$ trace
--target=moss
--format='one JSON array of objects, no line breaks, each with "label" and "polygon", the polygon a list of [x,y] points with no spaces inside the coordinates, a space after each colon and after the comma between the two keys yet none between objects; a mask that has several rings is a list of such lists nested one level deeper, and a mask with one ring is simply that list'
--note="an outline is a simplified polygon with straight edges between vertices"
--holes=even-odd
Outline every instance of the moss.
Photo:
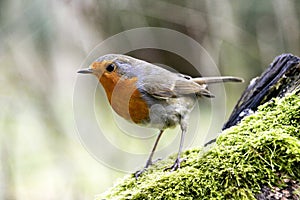
[{"label": "moss", "polygon": [[[241,123],[224,131],[218,139],[215,145],[209,150],[205,152],[200,149],[192,149],[186,150],[182,155],[188,159],[182,165],[180,169],[174,172],[163,172],[164,168],[173,164],[174,159],[174,155],[152,166],[137,180],[132,175],[128,175],[113,187],[99,197],[99,199],[255,199],[255,194],[259,193],[262,185],[279,185],[279,180],[288,177],[298,181],[300,178],[300,131],[300,97],[294,94],[290,94],[281,99],[275,99],[259,107],[258,111],[254,114],[243,119]],[[285,177],[277,175],[283,173]]]}]

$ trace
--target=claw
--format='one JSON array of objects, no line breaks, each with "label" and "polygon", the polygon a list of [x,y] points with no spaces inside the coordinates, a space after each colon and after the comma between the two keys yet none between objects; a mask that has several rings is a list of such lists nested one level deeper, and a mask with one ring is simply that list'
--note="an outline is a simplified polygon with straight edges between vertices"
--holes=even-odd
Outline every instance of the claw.
[{"label": "claw", "polygon": [[144,168],[136,172],[135,173],[134,175],[136,179],[137,180],[139,176],[145,172],[147,168],[144,167]]},{"label": "claw", "polygon": [[159,158],[155,160],[154,161],[150,160],[146,163],[146,166],[142,169],[136,172],[135,171],[135,175],[134,173],[136,179],[138,179],[139,176],[146,171],[148,167],[152,165],[161,160],[161,158]]},{"label": "claw", "polygon": [[180,168],[180,163],[186,160],[186,158],[181,158],[183,159],[177,158],[172,166],[165,168],[164,171],[170,170],[171,172],[176,170]]}]

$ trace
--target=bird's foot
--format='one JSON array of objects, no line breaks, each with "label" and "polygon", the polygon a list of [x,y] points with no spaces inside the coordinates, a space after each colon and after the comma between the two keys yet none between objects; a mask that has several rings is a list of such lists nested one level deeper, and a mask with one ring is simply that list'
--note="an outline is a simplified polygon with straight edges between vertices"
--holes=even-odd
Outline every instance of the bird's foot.
[{"label": "bird's foot", "polygon": [[172,166],[165,168],[164,171],[170,170],[171,172],[176,170],[180,168],[180,163],[186,160],[186,158],[177,158]]},{"label": "bird's foot", "polygon": [[136,179],[137,180],[140,175],[144,173],[147,169],[145,166],[144,168],[136,172],[135,173],[134,175]]},{"label": "bird's foot", "polygon": [[161,158],[159,158],[155,160],[154,161],[150,160],[147,161],[145,167],[144,166],[145,169],[152,165],[161,160]]},{"label": "bird's foot", "polygon": [[135,175],[134,173],[136,179],[138,179],[138,177],[146,171],[148,167],[152,165],[161,160],[161,158],[159,158],[153,161],[151,160],[148,160],[144,168],[136,172],[135,171]]}]

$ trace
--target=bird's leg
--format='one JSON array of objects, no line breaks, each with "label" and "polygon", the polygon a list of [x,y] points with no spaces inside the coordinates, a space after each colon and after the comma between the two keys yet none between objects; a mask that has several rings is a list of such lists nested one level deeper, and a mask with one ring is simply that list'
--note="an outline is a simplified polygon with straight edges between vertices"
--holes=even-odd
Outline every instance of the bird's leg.
[{"label": "bird's leg", "polygon": [[147,160],[146,164],[144,168],[146,168],[153,164],[153,163],[152,159],[157,146],[162,134],[163,134],[164,130],[160,130],[159,134],[156,140],[152,150],[150,154],[148,159]]},{"label": "bird's leg", "polygon": [[135,174],[136,180],[150,165],[154,164],[153,163],[152,159],[157,146],[160,139],[164,131],[165,130],[160,130],[160,131],[154,145],[152,150],[150,154],[148,159],[147,160],[146,164],[143,169],[136,172]]},{"label": "bird's leg", "polygon": [[181,122],[181,135],[179,149],[176,160],[175,160],[174,164],[170,167],[169,167],[164,170],[169,170],[174,171],[178,169],[179,167],[180,169],[180,163],[185,160],[180,158],[183,146],[184,140],[185,135],[187,130],[187,123],[183,122],[182,120]]}]

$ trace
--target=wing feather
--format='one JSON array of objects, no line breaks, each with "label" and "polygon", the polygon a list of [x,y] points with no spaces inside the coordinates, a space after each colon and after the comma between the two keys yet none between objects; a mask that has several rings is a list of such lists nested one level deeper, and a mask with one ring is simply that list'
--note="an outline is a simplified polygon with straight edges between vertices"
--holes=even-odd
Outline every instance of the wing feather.
[{"label": "wing feather", "polygon": [[195,94],[201,97],[201,95],[209,97],[213,97],[213,95],[206,89],[206,85],[204,84],[198,84],[191,80],[193,79],[187,79],[181,75],[174,74],[174,76],[166,76],[162,77],[158,80],[157,81],[157,76],[152,76],[150,75],[144,78],[140,86],[141,86],[142,90],[147,93],[156,98],[161,99],[173,98],[174,97]]}]

